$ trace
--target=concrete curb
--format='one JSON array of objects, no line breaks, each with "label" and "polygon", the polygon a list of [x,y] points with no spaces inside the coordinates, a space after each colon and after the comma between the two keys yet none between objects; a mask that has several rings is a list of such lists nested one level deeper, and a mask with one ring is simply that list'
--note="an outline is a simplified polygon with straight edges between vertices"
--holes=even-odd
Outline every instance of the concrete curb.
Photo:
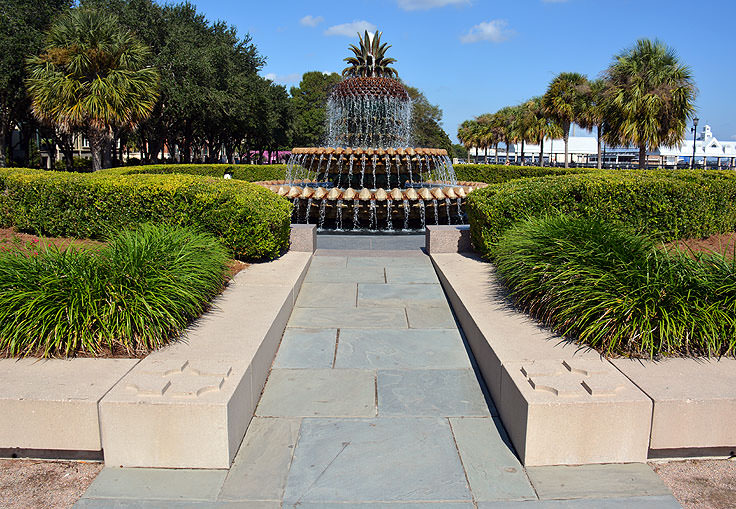
[{"label": "concrete curb", "polygon": [[736,448],[736,431],[730,425],[736,418],[736,360],[704,361],[689,359],[675,359],[663,362],[616,360],[609,362],[594,351],[569,344],[508,306],[505,297],[495,289],[493,266],[470,254],[434,254],[430,257],[469,343],[510,437],[524,464],[528,466],[566,464],[641,462],[649,457],[680,456],[684,448],[713,449]]},{"label": "concrete curb", "polygon": [[[19,448],[26,456],[75,458],[79,452],[99,452],[102,448],[98,410],[98,405],[107,392],[138,363],[138,359],[102,359],[82,358],[65,360],[59,359],[0,359],[0,449],[13,451]],[[57,455],[48,453],[57,450]]]},{"label": "concrete curb", "polygon": [[252,265],[234,278],[228,289],[214,301],[213,308],[189,328],[182,339],[141,359],[0,359],[0,453],[8,455],[18,451],[27,456],[72,458],[104,456],[107,466],[195,468],[229,468],[252,417],[281,338],[312,257],[312,252],[290,252],[275,261]]},{"label": "concrete curb", "polygon": [[214,303],[214,308],[191,327],[183,340],[151,354],[134,367],[100,402],[100,418],[106,466],[173,468],[200,468],[223,469],[229,468],[252,418],[271,365],[312,256],[309,252],[289,252],[278,260],[254,265],[234,278],[230,286]]}]

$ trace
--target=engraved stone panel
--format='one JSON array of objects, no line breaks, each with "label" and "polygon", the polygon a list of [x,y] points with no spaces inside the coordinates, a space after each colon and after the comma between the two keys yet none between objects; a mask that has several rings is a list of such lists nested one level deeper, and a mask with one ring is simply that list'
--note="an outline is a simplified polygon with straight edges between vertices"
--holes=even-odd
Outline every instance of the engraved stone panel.
[{"label": "engraved stone panel", "polygon": [[125,386],[128,392],[142,398],[159,398],[163,397],[178,398],[197,398],[204,394],[220,391],[225,383],[232,373],[232,366],[222,361],[204,361],[172,360],[170,361],[153,361],[145,364]]}]

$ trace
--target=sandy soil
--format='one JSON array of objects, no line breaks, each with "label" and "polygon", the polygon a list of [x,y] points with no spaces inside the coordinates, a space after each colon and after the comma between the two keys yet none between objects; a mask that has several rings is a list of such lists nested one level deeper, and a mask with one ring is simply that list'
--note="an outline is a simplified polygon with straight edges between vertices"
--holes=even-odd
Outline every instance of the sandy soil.
[{"label": "sandy soil", "polygon": [[0,250],[9,250],[17,248],[27,252],[33,252],[46,245],[51,246],[55,246],[62,250],[66,249],[71,246],[77,249],[92,249],[100,247],[105,243],[87,239],[57,238],[43,238],[30,234],[17,232],[15,229],[0,229]]},{"label": "sandy soil", "polygon": [[665,463],[651,463],[652,468],[658,473],[668,487],[672,490],[675,497],[685,509],[730,509],[736,507],[736,460],[688,460]]},{"label": "sandy soil", "polygon": [[0,459],[0,509],[45,509],[49,508],[60,509],[70,508],[83,494],[103,467],[102,463],[47,461],[16,459]]},{"label": "sandy soil", "polygon": [[723,254],[728,258],[733,258],[735,253],[736,241],[736,232],[713,235],[703,239],[687,239],[666,245],[668,248],[673,247],[677,247],[686,252],[690,251],[695,252],[714,252]]}]

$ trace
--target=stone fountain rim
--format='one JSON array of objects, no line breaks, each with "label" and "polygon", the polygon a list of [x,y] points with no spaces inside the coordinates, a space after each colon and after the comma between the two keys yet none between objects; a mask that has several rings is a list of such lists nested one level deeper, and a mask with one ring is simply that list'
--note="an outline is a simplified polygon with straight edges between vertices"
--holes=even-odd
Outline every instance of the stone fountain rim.
[{"label": "stone fountain rim", "polygon": [[311,155],[358,155],[397,156],[448,156],[447,150],[435,148],[408,147],[392,148],[379,148],[325,147],[296,147],[291,150],[292,154],[300,155],[304,154]]}]

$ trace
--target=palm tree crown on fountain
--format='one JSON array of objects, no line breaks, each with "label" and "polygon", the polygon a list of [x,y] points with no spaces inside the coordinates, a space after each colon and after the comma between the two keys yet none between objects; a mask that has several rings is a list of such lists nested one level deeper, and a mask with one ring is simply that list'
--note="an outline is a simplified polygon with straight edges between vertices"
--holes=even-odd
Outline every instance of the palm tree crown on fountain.
[{"label": "palm tree crown on fountain", "polygon": [[351,64],[342,71],[342,77],[394,77],[398,78],[398,72],[389,65],[397,61],[393,58],[386,58],[385,53],[392,46],[380,43],[381,32],[377,32],[373,35],[366,30],[363,38],[358,32],[359,42],[359,48],[352,43],[349,48],[355,56],[346,58],[343,60]]},{"label": "palm tree crown on fountain", "polygon": [[294,205],[293,222],[317,223],[322,228],[357,230],[422,230],[427,223],[461,224],[465,221],[461,201],[476,185],[469,183],[458,183],[446,150],[429,148],[416,148],[411,145],[411,99],[392,65],[396,60],[385,56],[390,46],[381,42],[381,33],[370,34],[366,31],[363,37],[359,33],[359,46],[349,45],[353,55],[344,60],[350,65],[343,71],[344,79],[333,88],[327,103],[327,138],[325,147],[294,148],[288,164],[287,180],[261,183],[279,194],[292,199]]}]

